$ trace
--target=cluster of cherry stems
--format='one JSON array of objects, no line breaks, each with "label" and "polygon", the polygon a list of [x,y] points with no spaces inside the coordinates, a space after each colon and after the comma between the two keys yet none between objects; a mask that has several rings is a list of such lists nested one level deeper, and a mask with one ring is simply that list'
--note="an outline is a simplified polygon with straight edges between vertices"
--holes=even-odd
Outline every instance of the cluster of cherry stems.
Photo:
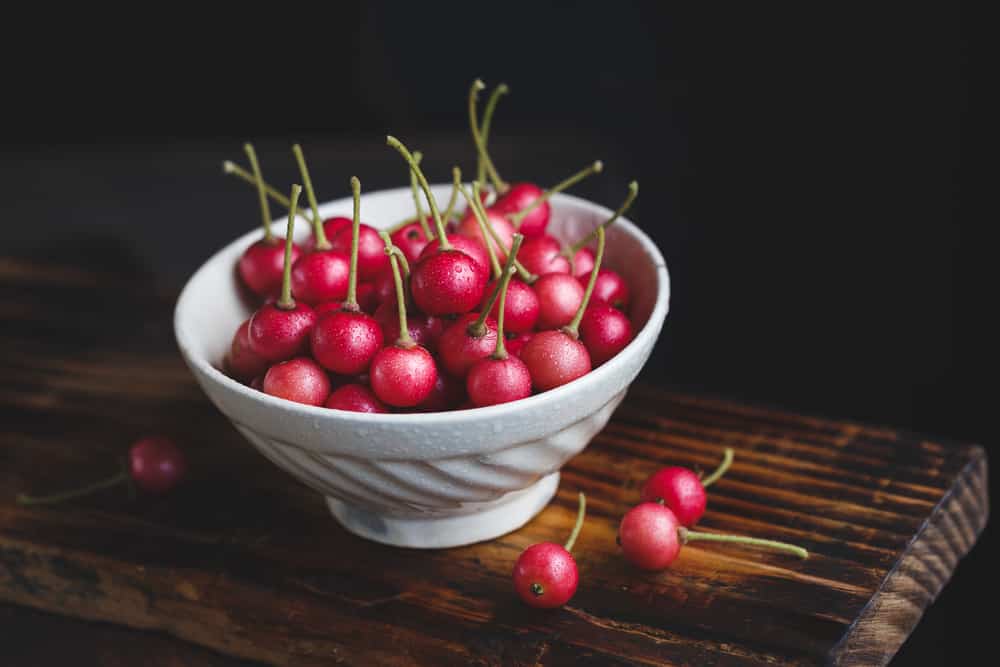
[{"label": "cluster of cherry stems", "polygon": [[[606,229],[627,210],[637,195],[637,183],[630,184],[628,196],[616,213],[568,248],[546,232],[551,217],[550,196],[603,169],[599,161],[545,192],[532,183],[508,184],[499,177],[486,149],[486,135],[495,103],[506,87],[496,88],[480,123],[475,102],[483,84],[477,80],[469,93],[470,125],[479,156],[479,177],[467,188],[457,167],[453,169],[453,188],[446,210],[441,210],[420,167],[420,157],[390,135],[386,141],[407,161],[416,214],[385,233],[360,222],[360,182],[352,177],[353,217],[321,218],[302,148],[292,146],[312,214],[300,212],[298,202],[302,188],[294,184],[287,198],[264,181],[253,146],[245,146],[251,169],[247,171],[228,161],[224,169],[257,186],[265,236],[243,252],[237,267],[245,287],[265,302],[236,330],[225,364],[226,371],[233,377],[268,394],[305,404],[358,412],[418,411],[425,412],[488,406],[515,401],[571,382],[617,355],[633,338],[633,326],[627,315],[631,290],[621,275],[602,266]],[[269,198],[289,209],[285,240],[272,235]],[[292,241],[297,216],[311,223],[313,234],[301,247]],[[459,195],[466,201],[464,213],[456,212]]]}]

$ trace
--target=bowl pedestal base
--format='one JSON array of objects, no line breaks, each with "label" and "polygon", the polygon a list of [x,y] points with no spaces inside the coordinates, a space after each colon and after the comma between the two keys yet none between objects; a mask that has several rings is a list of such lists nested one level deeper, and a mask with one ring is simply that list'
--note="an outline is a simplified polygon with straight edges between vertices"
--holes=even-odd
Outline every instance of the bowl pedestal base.
[{"label": "bowl pedestal base", "polygon": [[456,547],[493,539],[517,529],[526,523],[544,508],[555,494],[559,480],[559,472],[554,472],[524,489],[507,494],[495,501],[475,504],[475,509],[455,516],[419,517],[400,517],[384,516],[329,497],[327,503],[334,516],[345,529],[364,538],[392,546],[426,549]]}]

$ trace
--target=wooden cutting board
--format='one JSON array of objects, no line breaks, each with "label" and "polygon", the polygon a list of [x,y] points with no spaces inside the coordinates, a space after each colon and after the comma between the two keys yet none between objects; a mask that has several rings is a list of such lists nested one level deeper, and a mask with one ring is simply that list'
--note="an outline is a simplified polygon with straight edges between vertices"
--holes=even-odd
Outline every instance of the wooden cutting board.
[{"label": "wooden cutting board", "polygon": [[[170,322],[172,299],[127,272],[104,272],[76,263],[0,259],[0,600],[61,614],[164,632],[232,656],[276,664],[585,664],[882,664],[890,659],[982,531],[988,515],[986,458],[983,449],[897,431],[807,417],[636,386],[603,433],[565,468],[556,500],[523,529],[492,542],[434,553],[391,548],[358,539],[339,528],[318,496],[259,456],[201,394],[175,350]],[[662,573],[640,573],[622,560],[615,543],[616,527],[647,475],[665,463],[712,468],[726,445],[736,449],[735,466],[713,489],[701,528],[767,537],[802,544],[813,554],[807,562],[732,546],[697,543],[685,547],[674,567]],[[159,431],[174,435],[190,454],[192,479],[169,497],[129,499],[124,489],[110,490],[71,506],[22,509],[13,503],[16,493],[54,491],[112,473],[132,438]],[[582,581],[574,600],[562,610],[538,611],[521,606],[511,590],[510,571],[520,550],[536,541],[564,541],[573,521],[578,490],[588,494],[589,516],[575,550]]]}]

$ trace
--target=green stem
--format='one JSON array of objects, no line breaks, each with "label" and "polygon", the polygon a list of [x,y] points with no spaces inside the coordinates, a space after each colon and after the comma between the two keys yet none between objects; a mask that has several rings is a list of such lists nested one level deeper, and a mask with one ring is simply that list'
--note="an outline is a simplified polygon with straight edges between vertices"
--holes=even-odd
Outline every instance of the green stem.
[{"label": "green stem", "polygon": [[512,247],[507,257],[503,270],[503,275],[500,280],[499,301],[497,324],[497,343],[492,358],[498,360],[502,360],[508,357],[505,346],[504,334],[505,303],[509,284],[512,277],[516,271],[513,264],[524,238],[522,234],[514,234]]},{"label": "green stem", "polygon": [[416,345],[409,333],[405,302],[405,297],[402,280],[400,273],[396,252],[388,233],[382,231],[380,235],[386,247],[387,254],[388,254],[393,275],[397,301],[397,305],[400,328],[400,337],[396,342],[396,346],[406,349],[414,348]]},{"label": "green stem", "polygon": [[447,239],[444,226],[434,197],[431,192],[430,187],[422,171],[407,148],[397,139],[389,134],[386,139],[388,145],[396,149],[410,165],[411,169],[416,175],[430,207],[435,224],[439,241],[439,248],[442,250],[452,250],[452,246]]},{"label": "green stem", "polygon": [[483,163],[498,193],[504,193],[509,187],[500,177],[485,147],[482,136],[479,130],[476,108],[479,91],[484,89],[485,85],[480,79],[476,79],[470,88],[468,99],[468,110],[471,133],[480,159]]},{"label": "green stem", "polygon": [[326,236],[318,208],[318,204],[312,184],[311,179],[300,144],[296,144],[292,147],[303,181],[308,201],[312,210],[313,218],[314,234],[316,238],[315,250],[328,250],[332,247]]},{"label": "green stem", "polygon": [[807,550],[801,547],[787,543],[771,540],[741,536],[709,533],[691,531],[681,526],[677,531],[683,544],[698,540],[728,543],[733,543],[760,547],[791,554],[803,559],[807,559],[809,555]]},{"label": "green stem", "polygon": [[570,536],[564,546],[567,552],[571,551],[581,531],[586,511],[586,498],[584,492],[579,492],[578,501],[578,511],[576,521]]},{"label": "green stem", "polygon": [[598,244],[593,267],[583,298],[579,308],[572,321],[561,330],[576,340],[579,336],[579,326],[592,295],[603,258],[605,247],[605,233],[603,227],[598,227]]},{"label": "green stem", "polygon": [[723,456],[723,460],[714,472],[702,481],[702,486],[706,488],[723,476],[730,467],[734,459],[734,450],[728,447],[724,449]]},{"label": "green stem", "polygon": [[[485,223],[487,229],[497,248],[502,248],[506,254],[511,250],[507,248],[486,215],[481,202],[478,198],[474,198],[473,205],[478,211]],[[538,276],[528,271],[519,261],[515,260],[514,265],[522,281],[529,285],[533,284],[537,281]]]},{"label": "green stem", "polygon": [[548,200],[555,194],[567,189],[589,176],[596,173],[600,173],[603,169],[603,164],[599,159],[589,166],[564,180],[546,191],[528,206],[509,217],[515,228],[519,228],[522,223],[524,218]]},{"label": "green stem", "polygon": [[[483,147],[483,152],[487,151],[492,118],[494,114],[495,109],[500,97],[509,92],[509,87],[504,83],[500,83],[492,92],[487,102],[482,118],[480,129],[480,135]],[[477,150],[477,175],[476,182],[483,186],[485,179],[486,166],[481,156]]]},{"label": "green stem", "polygon": [[466,200],[475,217],[484,241],[492,270],[494,274],[495,279],[500,279],[502,275],[500,265],[494,248],[494,244],[490,237],[487,227],[487,223],[484,215],[476,205],[475,202],[479,195],[479,183],[474,181],[472,196],[460,183],[460,171],[458,167],[453,168],[453,176],[456,190],[457,188]]},{"label": "green stem", "polygon": [[410,275],[410,267],[405,254],[401,249],[394,245],[393,244],[390,254],[395,255],[400,263],[404,280],[408,279]]},{"label": "green stem", "polygon": [[[414,202],[416,210],[416,219],[425,235],[425,237],[428,241],[432,239],[433,235],[427,223],[420,199],[419,189],[417,179],[412,169],[409,170],[411,188],[411,192]],[[413,153],[414,161],[418,166],[422,159],[422,155],[418,150]]]},{"label": "green stem", "polygon": [[638,192],[638,185],[636,181],[632,181],[628,186],[629,191],[625,200],[613,216],[601,224],[598,229],[594,229],[591,233],[576,243],[564,249],[562,255],[568,258],[572,258],[581,249],[592,241],[596,237],[599,228],[607,229],[612,224],[629,209],[637,196]]},{"label": "green stem", "polygon": [[291,294],[291,277],[292,261],[291,256],[295,218],[298,202],[302,189],[300,185],[294,183],[291,188],[290,204],[285,243],[282,284],[280,297],[276,303],[276,307],[286,310],[294,309],[296,304]]},{"label": "green stem", "polygon": [[[254,175],[231,161],[227,160],[223,162],[223,170],[225,174],[234,175],[246,182],[252,185],[256,185],[256,180]],[[263,185],[268,196],[274,201],[286,209],[288,209],[290,203],[287,197],[265,181]],[[312,220],[299,210],[298,214],[303,220],[312,225]]]},{"label": "green stem", "polygon": [[347,297],[342,307],[346,311],[356,312],[360,310],[357,301],[357,274],[358,252],[360,229],[360,192],[361,184],[357,177],[352,176],[350,181],[353,200],[353,211],[352,234],[348,290]]},{"label": "green stem", "polygon": [[252,144],[248,142],[244,144],[244,149],[251,164],[254,180],[257,187],[264,231],[264,241],[267,243],[273,243],[273,234],[271,228],[271,215],[265,187],[261,171],[255,150]]},{"label": "green stem", "polygon": [[97,491],[112,487],[128,481],[129,477],[127,470],[123,469],[111,477],[77,489],[44,496],[32,496],[20,494],[16,497],[16,503],[21,506],[58,504],[64,501],[87,496]]}]

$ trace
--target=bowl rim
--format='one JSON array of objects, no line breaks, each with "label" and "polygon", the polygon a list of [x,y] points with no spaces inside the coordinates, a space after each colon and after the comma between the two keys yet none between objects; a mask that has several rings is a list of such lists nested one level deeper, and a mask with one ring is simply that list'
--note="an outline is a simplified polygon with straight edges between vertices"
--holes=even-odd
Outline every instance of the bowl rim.
[{"label": "bowl rim", "polygon": [[[180,320],[183,307],[200,275],[236,246],[248,245],[261,232],[256,228],[230,242],[215,252],[188,278],[177,299],[174,310],[174,334],[179,349],[186,362],[197,369],[205,377],[249,400],[298,414],[305,418],[335,419],[369,425],[385,423],[399,426],[427,424],[428,420],[434,420],[437,425],[451,425],[501,417],[550,402],[557,402],[575,392],[597,390],[627,362],[627,357],[645,344],[654,345],[669,311],[670,293],[670,278],[666,263],[658,247],[638,226],[622,215],[615,224],[637,239],[653,263],[657,278],[656,300],[647,321],[623,350],[607,362],[581,377],[557,388],[504,404],[447,411],[400,413],[363,413],[302,404],[273,396],[251,388],[228,376],[209,361],[193,351],[192,344],[181,326]],[[561,203],[578,206],[604,217],[610,217],[614,211],[599,204],[573,195],[557,193],[549,201],[555,209]],[[350,196],[325,202],[319,206],[321,216],[329,217],[325,210],[340,208],[352,203]],[[409,186],[371,191],[361,196],[412,195]],[[272,225],[285,228],[287,215],[273,220]],[[451,188],[450,184],[431,184],[432,190]]]}]

